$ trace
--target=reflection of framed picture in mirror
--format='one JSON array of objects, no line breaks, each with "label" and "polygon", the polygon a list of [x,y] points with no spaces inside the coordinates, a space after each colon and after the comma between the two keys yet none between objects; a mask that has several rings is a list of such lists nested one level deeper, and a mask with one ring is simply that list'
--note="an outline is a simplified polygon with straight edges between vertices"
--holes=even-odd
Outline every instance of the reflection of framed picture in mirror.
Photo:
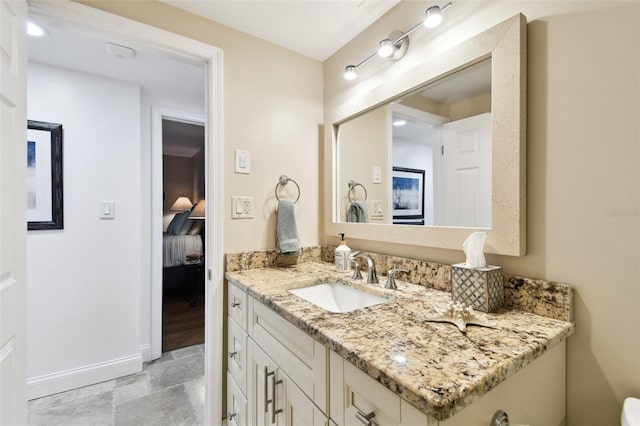
[{"label": "reflection of framed picture in mirror", "polygon": [[425,170],[397,167],[393,167],[392,184],[392,203],[394,223],[401,224],[406,224],[407,222],[401,219],[424,219],[424,186]]},{"label": "reflection of framed picture in mirror", "polygon": [[62,145],[62,124],[35,121],[29,120],[27,134],[27,214],[28,230],[63,229],[63,186]]}]

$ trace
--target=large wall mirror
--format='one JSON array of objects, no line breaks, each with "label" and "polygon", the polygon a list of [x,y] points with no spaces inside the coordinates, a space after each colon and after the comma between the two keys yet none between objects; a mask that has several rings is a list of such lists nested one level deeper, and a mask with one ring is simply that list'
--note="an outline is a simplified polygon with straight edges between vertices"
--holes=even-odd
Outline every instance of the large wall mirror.
[{"label": "large wall mirror", "polygon": [[380,85],[330,112],[332,126],[327,126],[332,143],[331,209],[326,226],[328,233],[346,232],[351,238],[444,248],[459,249],[468,234],[479,229],[488,230],[486,252],[509,255],[524,255],[526,246],[525,217],[526,40],[526,18],[518,15],[403,73],[387,85]]}]

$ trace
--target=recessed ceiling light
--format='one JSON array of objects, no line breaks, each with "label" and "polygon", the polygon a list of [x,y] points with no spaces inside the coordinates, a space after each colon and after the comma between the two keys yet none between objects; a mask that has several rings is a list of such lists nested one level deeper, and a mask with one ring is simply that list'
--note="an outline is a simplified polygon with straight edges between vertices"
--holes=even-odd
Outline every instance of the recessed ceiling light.
[{"label": "recessed ceiling light", "polygon": [[406,120],[400,119],[396,119],[398,120],[394,120],[392,124],[395,126],[403,126],[407,124]]},{"label": "recessed ceiling light", "polygon": [[135,57],[136,51],[132,48],[112,43],[106,41],[105,48],[108,54],[115,57],[119,59],[131,59]]},{"label": "recessed ceiling light", "polygon": [[28,20],[27,25],[27,33],[29,36],[38,37],[42,37],[46,35],[48,31],[44,28]]}]

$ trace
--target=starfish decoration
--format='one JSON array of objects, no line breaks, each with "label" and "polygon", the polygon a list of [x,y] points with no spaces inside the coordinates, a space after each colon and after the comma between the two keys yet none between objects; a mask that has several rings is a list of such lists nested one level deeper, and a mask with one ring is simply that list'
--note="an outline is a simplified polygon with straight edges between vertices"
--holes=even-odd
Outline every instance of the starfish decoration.
[{"label": "starfish decoration", "polygon": [[440,322],[447,322],[456,325],[462,333],[466,333],[467,329],[467,325],[474,325],[493,328],[497,326],[497,322],[488,322],[477,318],[475,312],[471,306],[467,306],[459,302],[453,302],[453,301],[448,304],[446,309],[437,316],[425,318],[427,321]]}]

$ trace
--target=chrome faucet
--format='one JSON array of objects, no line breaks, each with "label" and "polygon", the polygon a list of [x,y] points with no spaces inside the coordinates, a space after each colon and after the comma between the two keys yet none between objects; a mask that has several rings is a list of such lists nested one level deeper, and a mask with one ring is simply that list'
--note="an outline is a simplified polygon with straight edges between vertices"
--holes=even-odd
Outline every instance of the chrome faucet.
[{"label": "chrome faucet", "polygon": [[355,260],[356,257],[361,256],[365,257],[367,260],[368,269],[367,274],[367,284],[375,284],[379,283],[377,276],[374,262],[370,254],[359,251],[355,251],[357,252],[352,252],[349,256],[351,260]]}]

